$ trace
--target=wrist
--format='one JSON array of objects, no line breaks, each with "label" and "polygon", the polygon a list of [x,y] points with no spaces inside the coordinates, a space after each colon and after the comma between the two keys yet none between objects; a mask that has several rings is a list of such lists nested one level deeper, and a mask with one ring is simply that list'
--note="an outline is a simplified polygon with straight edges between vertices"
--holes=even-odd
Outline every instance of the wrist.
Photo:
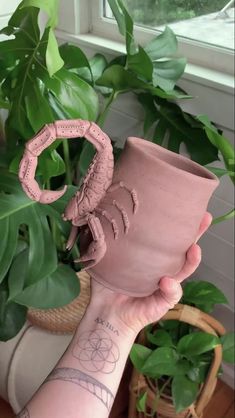
[{"label": "wrist", "polygon": [[[84,320],[88,320],[93,323],[95,327],[100,327],[106,331],[110,331],[113,335],[120,336],[126,340],[134,341],[138,333],[138,332],[127,323],[121,318],[120,311],[121,307],[117,300],[107,300],[103,298],[92,298],[89,304],[85,315]],[[118,294],[117,297],[118,300]]]}]

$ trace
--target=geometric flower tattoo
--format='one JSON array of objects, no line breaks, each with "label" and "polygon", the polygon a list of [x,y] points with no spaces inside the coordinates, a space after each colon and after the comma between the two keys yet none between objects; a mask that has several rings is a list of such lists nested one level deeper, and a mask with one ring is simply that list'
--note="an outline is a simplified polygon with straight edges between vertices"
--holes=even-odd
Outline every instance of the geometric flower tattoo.
[{"label": "geometric flower tattoo", "polygon": [[73,356],[78,359],[80,363],[86,371],[93,372],[100,372],[108,374],[113,372],[115,368],[120,356],[118,347],[110,337],[108,333],[101,329],[97,329],[92,331],[83,333],[79,338],[73,350]]}]

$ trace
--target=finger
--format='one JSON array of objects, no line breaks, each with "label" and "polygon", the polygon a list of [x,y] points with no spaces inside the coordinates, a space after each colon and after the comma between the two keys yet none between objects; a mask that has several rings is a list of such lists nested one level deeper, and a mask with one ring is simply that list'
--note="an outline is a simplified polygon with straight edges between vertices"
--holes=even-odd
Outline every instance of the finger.
[{"label": "finger", "polygon": [[[195,242],[190,248],[187,253],[186,258],[185,264],[181,270],[178,274],[173,277],[176,281],[181,282],[194,273],[194,272],[198,267],[201,261],[201,249]],[[208,212],[207,211],[204,215],[199,228],[198,235],[196,239],[196,243],[200,238],[203,235],[210,225],[212,221],[212,215]]]},{"label": "finger", "polygon": [[195,244],[206,231],[209,227],[211,223],[213,218],[211,214],[208,212],[206,212],[203,217],[200,225],[197,237],[195,241]]},{"label": "finger", "polygon": [[193,244],[188,251],[186,256],[186,260],[184,265],[180,272],[176,274],[173,278],[179,283],[194,273],[194,272],[198,267],[201,261],[201,249],[197,244]]}]

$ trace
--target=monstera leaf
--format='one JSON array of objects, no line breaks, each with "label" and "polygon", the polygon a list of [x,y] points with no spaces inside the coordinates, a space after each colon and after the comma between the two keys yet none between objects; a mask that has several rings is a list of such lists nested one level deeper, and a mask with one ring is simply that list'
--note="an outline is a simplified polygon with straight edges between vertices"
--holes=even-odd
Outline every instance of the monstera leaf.
[{"label": "monstera leaf", "polygon": [[179,153],[181,143],[184,143],[192,159],[200,164],[204,165],[216,160],[218,160],[218,149],[211,142],[208,138],[203,125],[197,122],[194,118],[187,114],[175,103],[165,100],[164,101],[148,94],[139,94],[138,98],[146,113],[144,127],[145,135],[149,131],[150,127],[155,126],[155,131],[153,137],[153,141],[158,144],[161,145],[168,134],[168,141],[167,148],[175,152]]},{"label": "monstera leaf", "polygon": [[184,58],[172,59],[172,56],[176,54],[178,48],[178,44],[176,36],[172,30],[168,27],[159,35],[153,38],[150,43],[143,48],[139,45],[137,45],[134,35],[134,22],[129,11],[127,9],[125,3],[121,0],[108,0],[108,1],[118,25],[119,31],[121,35],[125,36],[126,44],[126,50],[127,54],[125,62],[125,68],[135,73],[138,77],[143,78],[148,82],[152,82],[154,87],[158,87],[167,92],[172,92],[178,79],[181,77],[184,72],[186,64],[186,60]]},{"label": "monstera leaf", "polygon": [[138,51],[138,47],[135,41],[133,34],[134,23],[123,1],[121,0],[108,0],[110,6],[114,15],[118,25],[119,31],[121,35],[125,36],[127,53],[129,55],[134,55],[139,52]]},{"label": "monstera leaf", "polygon": [[154,87],[153,84],[147,82],[140,79],[137,75],[132,73],[131,71],[124,68],[120,65],[115,64],[105,69],[105,70],[100,78],[96,82],[97,85],[107,87],[112,89],[115,97],[119,94],[124,93],[131,91],[136,91],[140,92],[145,91],[150,92],[153,96],[157,96],[164,99],[173,99],[188,98],[190,97],[180,91],[176,90],[169,91],[167,92],[158,87]]},{"label": "monstera leaf", "polygon": [[[13,149],[19,139],[29,139],[45,124],[61,118],[78,118],[95,120],[98,112],[98,99],[96,93],[90,84],[76,74],[63,67],[64,62],[60,55],[53,30],[56,20],[58,2],[55,0],[51,2],[32,0],[23,0],[12,16],[7,26],[1,32],[8,36],[12,35],[15,37],[0,43],[0,60],[4,64],[0,74],[1,90],[1,101],[4,105],[9,107],[9,113],[6,123],[6,135],[8,143]],[[39,9],[45,10],[50,18],[41,36],[38,23]],[[66,59],[72,47],[61,49]]]},{"label": "monstera leaf", "polygon": [[24,324],[26,319],[27,308],[14,302],[8,302],[8,293],[9,295],[7,283],[6,281],[0,284],[0,341],[6,341],[15,336],[20,330]]},{"label": "monstera leaf", "polygon": [[[134,22],[123,1],[121,0],[108,0],[110,6],[118,25],[119,31],[125,37],[126,43],[126,54],[116,58],[110,62],[98,79],[96,80],[96,84],[104,94],[110,92],[110,100],[109,104],[120,94],[132,91],[144,91],[163,99],[173,99],[192,98],[174,86],[183,73],[185,68],[186,62],[185,58],[172,59],[170,55],[174,55],[177,50],[177,40],[175,35],[169,27],[160,35],[153,39],[151,43],[144,48],[137,44],[134,35]],[[103,122],[103,118],[99,118]]]},{"label": "monstera leaf", "polygon": [[[14,35],[15,39],[7,40],[1,43],[0,56],[3,60],[8,59],[10,53],[15,62],[15,64],[3,82],[2,89],[3,93],[9,100],[12,103],[8,119],[9,128],[18,132],[24,137],[28,138],[33,135],[33,131],[29,124],[24,104],[25,96],[30,92],[30,88],[35,75],[35,71],[37,60],[44,65],[44,59],[46,52],[46,46],[49,34],[49,28],[46,29],[42,38],[40,40],[40,34],[37,22],[39,10],[34,8],[30,8],[26,11],[22,10],[18,8],[11,18],[7,27],[0,32],[9,35]],[[33,36],[31,36],[32,26],[34,29]],[[14,79],[14,88],[11,87]],[[16,137],[14,142],[16,142]]]},{"label": "monstera leaf", "polygon": [[[0,232],[3,239],[0,249],[0,283],[4,280],[10,268],[11,285],[10,289],[14,288],[12,299],[27,306],[48,307],[53,307],[67,303],[74,299],[79,294],[79,286],[77,277],[73,269],[68,266],[65,267],[58,264],[57,251],[49,225],[47,216],[51,216],[59,226],[60,230],[66,239],[69,225],[67,225],[62,221],[60,212],[56,208],[49,205],[43,205],[29,199],[22,190],[17,177],[2,170],[0,178],[1,201],[0,208]],[[19,236],[29,244],[24,257],[20,254],[12,264],[13,259],[17,251],[17,245]],[[66,195],[60,203],[61,210],[74,192],[75,187],[70,187]],[[15,272],[14,279],[17,284],[12,286],[12,268]],[[18,268],[16,268],[14,263],[18,263]]]}]

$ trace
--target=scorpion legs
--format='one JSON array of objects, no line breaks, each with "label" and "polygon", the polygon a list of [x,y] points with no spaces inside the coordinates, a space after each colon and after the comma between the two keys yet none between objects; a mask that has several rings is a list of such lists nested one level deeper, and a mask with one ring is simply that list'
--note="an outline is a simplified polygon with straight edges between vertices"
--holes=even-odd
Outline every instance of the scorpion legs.
[{"label": "scorpion legs", "polygon": [[131,196],[133,204],[133,212],[135,215],[138,209],[138,204],[139,204],[136,190],[134,189],[130,189],[123,181],[119,181],[121,182],[114,183],[111,185],[107,191],[107,193],[113,192],[114,191],[120,188],[126,190]]},{"label": "scorpion legs", "polygon": [[102,216],[111,224],[115,239],[118,239],[119,229],[118,231],[118,226],[115,219],[104,209],[101,207],[95,209],[95,212],[101,215]]},{"label": "scorpion legs", "polygon": [[83,262],[83,269],[90,268],[98,263],[102,259],[105,254],[107,248],[106,245],[104,232],[101,224],[99,218],[92,214],[88,214],[84,220],[84,224],[88,224],[89,229],[93,240],[89,244],[85,254],[78,259],[74,262]]},{"label": "scorpion legs", "polygon": [[66,247],[67,250],[71,250],[75,243],[79,232],[79,227],[75,225],[72,225],[69,237],[67,242]]}]

